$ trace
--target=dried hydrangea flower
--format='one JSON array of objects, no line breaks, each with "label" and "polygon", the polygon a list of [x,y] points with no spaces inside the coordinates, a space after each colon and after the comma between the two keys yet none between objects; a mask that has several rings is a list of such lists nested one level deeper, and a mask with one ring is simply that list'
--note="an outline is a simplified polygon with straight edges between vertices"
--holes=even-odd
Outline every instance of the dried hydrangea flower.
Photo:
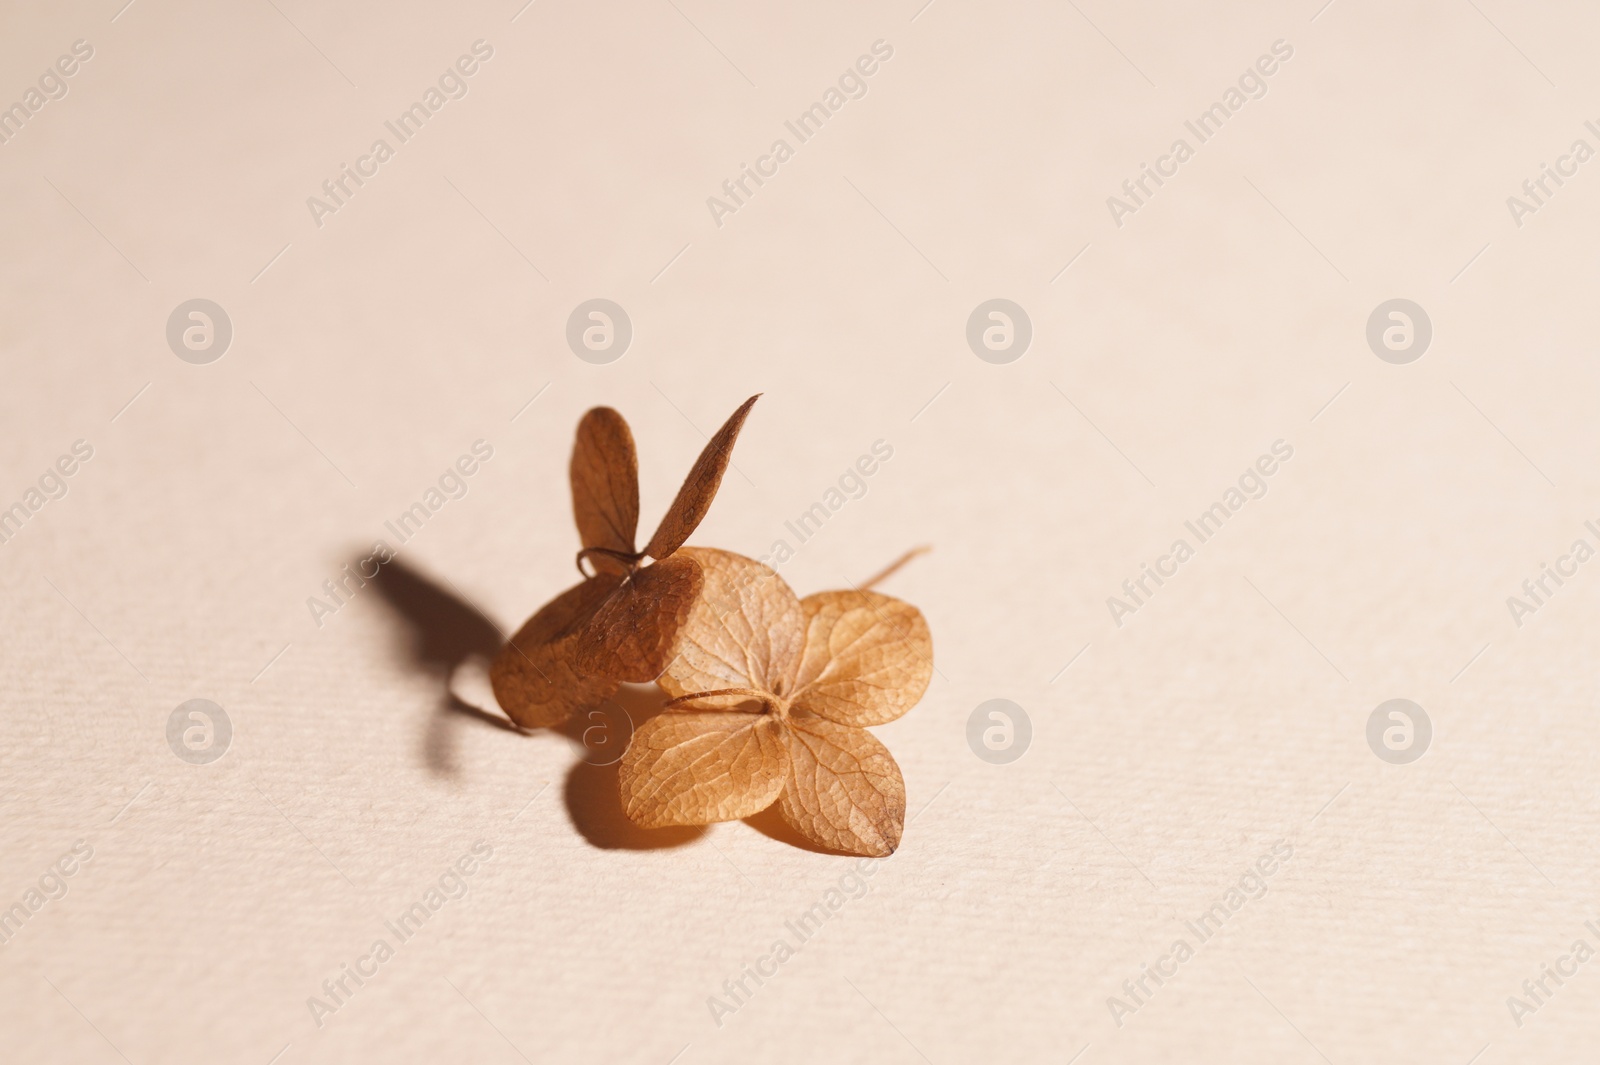
[{"label": "dried hydrangea flower", "polygon": [[757,395],[742,404],[706,445],[650,541],[641,552],[635,546],[639,506],[637,457],[631,432],[623,416],[609,407],[591,408],[579,423],[569,470],[574,513],[582,545],[578,558],[580,573],[587,559],[595,572],[548,603],[523,625],[496,657],[490,671],[497,702],[522,727],[554,726],[615,693],[621,681],[653,681],[665,668],[702,583],[698,562],[676,553],[708,511],[730,461],[733,445]]},{"label": "dried hydrangea flower", "polygon": [[658,682],[672,698],[664,712],[638,728],[620,765],[622,804],[629,818],[644,827],[691,825],[749,817],[776,803],[784,822],[818,846],[851,854],[885,856],[896,850],[903,830],[906,804],[903,778],[889,751],[865,728],[898,719],[920,700],[932,676],[931,638],[925,619],[914,606],[872,591],[829,591],[800,599],[770,567],[730,552],[692,547],[684,551],[703,571],[703,587],[680,634],[678,653]]}]

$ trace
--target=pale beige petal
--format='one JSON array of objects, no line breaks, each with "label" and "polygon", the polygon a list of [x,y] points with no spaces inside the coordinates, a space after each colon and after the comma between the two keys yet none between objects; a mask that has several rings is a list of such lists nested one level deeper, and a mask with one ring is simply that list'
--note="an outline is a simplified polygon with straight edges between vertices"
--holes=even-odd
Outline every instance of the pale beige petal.
[{"label": "pale beige petal", "polygon": [[718,712],[667,712],[650,719],[636,731],[619,767],[623,810],[633,822],[649,829],[674,825],[699,825],[751,816],[773,804],[788,777],[788,760],[783,743],[784,724],[774,715]]},{"label": "pale beige petal", "polygon": [[845,725],[864,727],[892,721],[910,710],[926,691],[933,672],[931,634],[921,612],[905,602],[876,592],[834,591],[811,595],[801,602],[806,616],[806,641],[793,699],[795,707]]},{"label": "pale beige petal", "polygon": [[881,857],[892,854],[899,845],[904,825],[906,804],[904,784],[898,767],[888,750],[867,731],[808,716],[791,716],[784,736],[792,769],[779,801],[779,813],[791,827],[821,847],[852,854]]},{"label": "pale beige petal", "polygon": [[751,688],[784,696],[791,690],[803,643],[804,615],[799,600],[781,576],[763,564],[731,552],[702,548],[685,548],[673,557],[698,561],[705,577],[701,592],[682,631],[677,655],[658,681],[670,696],[731,688]]}]

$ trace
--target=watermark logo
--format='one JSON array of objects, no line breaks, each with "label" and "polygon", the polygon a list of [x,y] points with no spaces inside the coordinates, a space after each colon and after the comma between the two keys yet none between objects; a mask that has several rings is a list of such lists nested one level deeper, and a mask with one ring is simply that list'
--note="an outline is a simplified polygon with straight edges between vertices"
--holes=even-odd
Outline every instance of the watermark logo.
[{"label": "watermark logo", "polygon": [[[1521,995],[1508,996],[1506,1002],[1510,1018],[1518,1029],[1524,1026],[1526,1017],[1537,1012],[1550,1001],[1569,979],[1577,975],[1581,966],[1595,956],[1595,950],[1584,938],[1574,940],[1568,953],[1558,956],[1552,964],[1541,964],[1539,974],[1530,980],[1524,980],[1521,985]],[[1600,936],[1600,926],[1591,920],[1585,922],[1585,929],[1591,934]]]},{"label": "watermark logo", "polygon": [[580,360],[597,365],[609,364],[621,358],[631,343],[632,335],[631,319],[621,306],[610,300],[597,298],[586,301],[574,309],[569,317],[566,328],[566,336],[569,347]]},{"label": "watermark logo", "polygon": [[1410,300],[1397,298],[1386,301],[1375,308],[1369,317],[1366,328],[1367,341],[1372,351],[1381,359],[1392,364],[1403,365],[1419,360],[1430,345],[1432,333],[1431,320],[1421,306]]},{"label": "watermark logo", "polygon": [[1195,539],[1194,546],[1183,536],[1174,540],[1168,552],[1156,558],[1154,564],[1143,562],[1138,575],[1122,582],[1123,597],[1114,595],[1106,599],[1108,610],[1117,628],[1123,627],[1126,618],[1140,611],[1168,580],[1178,575],[1181,566],[1195,556],[1198,547],[1214,537],[1228,520],[1249,502],[1265,497],[1269,490],[1268,479],[1295,454],[1293,446],[1281,438],[1271,444],[1270,453],[1264,453],[1242,472],[1235,485],[1225,489],[1220,498],[1192,520],[1185,521],[1184,527]]},{"label": "watermark logo", "polygon": [[[1525,223],[1526,217],[1534,214],[1550,200],[1565,183],[1563,179],[1577,177],[1580,167],[1595,155],[1595,150],[1585,139],[1577,138],[1571,144],[1567,153],[1556,156],[1554,167],[1541,161],[1538,174],[1522,183],[1521,196],[1514,194],[1506,199],[1506,203],[1512,220],[1519,230]],[[1587,131],[1600,138],[1600,128],[1591,120],[1584,123]]]},{"label": "watermark logo", "polygon": [[20,96],[8,105],[0,100],[0,144],[4,144],[20,133],[23,127],[50,102],[64,99],[70,91],[69,79],[96,54],[93,47],[86,39],[80,38],[71,45],[70,54],[63,54],[39,76],[35,85],[28,86]]},{"label": "watermark logo", "polygon": [[828,121],[843,109],[848,102],[864,98],[869,89],[869,80],[894,54],[893,46],[882,38],[872,44],[870,54],[862,53],[853,65],[846,67],[835,84],[826,88],[820,97],[792,119],[784,122],[785,132],[794,139],[792,145],[787,137],[774,138],[766,153],[756,156],[754,166],[741,162],[737,176],[722,183],[720,194],[707,197],[706,204],[712,220],[719,230],[724,224],[726,217],[735,214],[751,200],[756,192],[779,173],[781,167],[795,156],[798,148],[817,135]]},{"label": "watermark logo", "polygon": [[382,922],[388,936],[375,937],[369,950],[347,962],[341,962],[338,972],[323,981],[320,990],[307,998],[306,1003],[311,1019],[319,1030],[325,1026],[326,1018],[342,1010],[362,987],[381,972],[384,965],[395,956],[399,947],[415,937],[425,924],[448,904],[467,897],[471,890],[468,880],[494,857],[494,847],[486,841],[478,840],[440,875],[395,918]]},{"label": "watermark logo", "polygon": [[614,702],[608,702],[602,706],[590,709],[585,716],[587,724],[582,734],[585,761],[594,766],[606,766],[618,762],[629,746],[635,727],[631,717],[622,706]]},{"label": "watermark logo", "polygon": [[[1507,598],[1507,606],[1515,628],[1522,628],[1525,618],[1538,612],[1566,582],[1578,576],[1580,566],[1596,555],[1595,549],[1584,537],[1574,540],[1568,552],[1556,557],[1553,565],[1541,562],[1538,576],[1524,581],[1521,588],[1522,596],[1513,595]],[[1585,529],[1600,541],[1600,526],[1593,520],[1585,521]]]},{"label": "watermark logo", "polygon": [[874,441],[869,452],[861,454],[852,466],[846,467],[834,485],[830,485],[820,497],[793,519],[784,521],[784,529],[796,540],[792,546],[786,538],[775,539],[768,553],[758,558],[763,564],[779,569],[793,558],[801,547],[818,534],[829,519],[851,501],[863,498],[869,491],[868,479],[894,456],[894,447],[881,437]]},{"label": "watermark logo", "polygon": [[1421,758],[1431,744],[1432,732],[1431,720],[1422,707],[1413,701],[1405,699],[1391,699],[1381,704],[1371,712],[1366,727],[1366,735],[1369,746],[1380,759],[1391,764],[1400,765],[1408,764]]},{"label": "watermark logo", "polygon": [[93,846],[79,838],[69,851],[64,852],[17,900],[7,905],[0,900],[0,946],[7,945],[33,917],[50,903],[65,897],[69,890],[68,880],[80,871],[94,856]]},{"label": "watermark logo", "polygon": [[7,505],[0,501],[0,544],[8,543],[32,517],[50,502],[64,498],[69,490],[68,479],[95,455],[93,446],[83,438],[74,442],[69,453],[62,453],[52,465],[47,467],[35,484],[24,490],[17,502]]},{"label": "watermark logo", "polygon": [[1176,938],[1166,952],[1156,957],[1153,964],[1140,962],[1138,974],[1123,981],[1121,988],[1122,994],[1109,996],[1106,1001],[1110,1018],[1119,1029],[1125,1025],[1127,1017],[1140,1011],[1151,1002],[1158,990],[1180,973],[1180,967],[1195,957],[1199,950],[1250,903],[1268,894],[1270,878],[1287,865],[1294,854],[1293,845],[1280,838],[1248,867],[1246,872],[1205,910],[1194,919],[1184,921],[1184,928],[1195,941],[1192,945],[1187,937]]},{"label": "watermark logo", "polygon": [[1228,121],[1251,101],[1263,98],[1269,91],[1268,79],[1295,55],[1293,45],[1281,38],[1272,43],[1270,53],[1264,53],[1241,73],[1236,82],[1226,87],[1217,99],[1192,119],[1183,122],[1186,133],[1195,139],[1192,145],[1187,136],[1179,136],[1172,141],[1166,153],[1156,156],[1153,165],[1140,161],[1138,176],[1122,182],[1121,195],[1108,196],[1106,203],[1111,219],[1119,230],[1126,224],[1124,220],[1146,206],[1160,188],[1177,176],[1182,166],[1194,157],[1199,147],[1217,135]]},{"label": "watermark logo", "polygon": [[370,554],[354,565],[346,564],[335,577],[323,582],[322,589],[325,599],[315,595],[307,597],[306,602],[311,619],[319,629],[323,627],[325,617],[335,614],[348,605],[369,582],[377,577],[382,566],[395,559],[399,550],[418,535],[428,521],[450,502],[464,498],[470,490],[469,480],[494,456],[493,444],[481,438],[471,443],[470,452],[461,454],[409,508],[400,512],[393,520],[385,520],[384,526],[398,544],[394,548],[384,539],[375,540]]},{"label": "watermark logo", "polygon": [[769,980],[777,976],[784,964],[800,953],[808,942],[820,932],[825,924],[841,914],[848,902],[866,897],[871,887],[866,881],[877,873],[880,863],[888,859],[865,857],[859,859],[808,908],[783,924],[787,935],[776,938],[769,950],[741,969],[739,974],[723,981],[721,998],[715,993],[707,997],[708,1012],[716,1027],[723,1028],[727,1017],[739,1012]]},{"label": "watermark logo", "polygon": [[975,708],[969,717],[966,730],[968,745],[979,759],[994,765],[1010,764],[1021,758],[1030,745],[1032,736],[1031,721],[1025,710],[1015,702],[1001,698],[986,701]]},{"label": "watermark logo", "polygon": [[463,53],[410,105],[392,119],[384,121],[384,127],[394,139],[392,146],[386,137],[374,138],[367,153],[356,157],[355,166],[342,162],[336,176],[321,183],[321,195],[308,196],[306,204],[314,224],[320,229],[325,225],[325,216],[339,213],[368,181],[377,176],[383,166],[439,112],[450,102],[464,98],[469,92],[469,79],[494,56],[494,47],[482,38],[471,43],[470,53]]},{"label": "watermark logo", "polygon": [[179,759],[193,765],[209,764],[223,757],[231,743],[232,733],[231,721],[224,709],[213,701],[198,698],[186,701],[174,709],[169,717],[166,733],[169,746]]},{"label": "watermark logo", "polygon": [[1033,333],[1031,321],[1026,311],[1014,301],[996,298],[980,303],[970,315],[966,327],[966,335],[969,346],[981,360],[994,364],[1007,364],[1021,358],[1030,345]]},{"label": "watermark logo", "polygon": [[233,331],[230,317],[219,304],[207,299],[190,299],[173,310],[167,322],[166,331],[167,342],[175,355],[186,362],[198,365],[208,364],[221,358],[230,345]]}]

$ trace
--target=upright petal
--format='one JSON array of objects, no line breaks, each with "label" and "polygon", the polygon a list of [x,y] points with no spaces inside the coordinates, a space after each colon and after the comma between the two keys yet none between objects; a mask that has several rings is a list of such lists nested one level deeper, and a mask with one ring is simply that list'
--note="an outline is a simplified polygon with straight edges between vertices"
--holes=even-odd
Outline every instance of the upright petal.
[{"label": "upright petal", "polygon": [[722,478],[730,461],[735,441],[751,408],[760,394],[751,397],[736,410],[705,446],[645,549],[645,554],[655,559],[665,559],[683,545],[704,517],[716,495]]},{"label": "upright petal", "polygon": [[[639,496],[636,452],[632,434],[623,416],[607,406],[589,409],[579,423],[569,468],[575,522],[584,548],[602,548],[626,554],[634,553],[639,508]],[[626,572],[624,563],[598,554],[590,557],[597,572]]]}]

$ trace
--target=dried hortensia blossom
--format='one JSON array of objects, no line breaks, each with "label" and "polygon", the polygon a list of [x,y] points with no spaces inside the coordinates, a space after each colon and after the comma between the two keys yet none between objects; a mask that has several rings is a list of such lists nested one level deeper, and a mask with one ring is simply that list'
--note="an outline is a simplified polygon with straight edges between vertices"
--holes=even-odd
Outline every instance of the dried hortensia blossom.
[{"label": "dried hortensia blossom", "polygon": [[639,506],[637,457],[631,432],[621,414],[605,406],[588,411],[578,426],[570,468],[574,515],[583,547],[578,556],[580,573],[587,558],[594,574],[558,596],[528,620],[501,651],[490,669],[496,698],[511,719],[523,727],[553,726],[614,694],[622,681],[644,682],[655,679],[665,667],[702,584],[699,563],[675,552],[707,513],[731,458],[734,442],[757,396],[742,404],[707,444],[644,551],[635,548]]},{"label": "dried hortensia blossom", "polygon": [[621,763],[622,804],[630,819],[644,827],[691,825],[749,817],[776,803],[782,819],[807,839],[829,850],[884,857],[897,849],[904,824],[906,790],[898,767],[885,747],[864,729],[897,719],[919,701],[932,677],[931,637],[922,613],[908,604],[872,591],[830,591],[799,599],[775,570],[725,550],[690,548],[683,553],[700,565],[705,581],[681,634],[678,654],[658,681],[672,699],[665,712],[639,727]]},{"label": "dried hortensia blossom", "polygon": [[[759,393],[743,403],[709,440],[643,552],[633,549],[633,528],[626,528],[625,546],[587,541],[578,559],[595,558],[598,578],[600,558],[620,569],[622,580],[599,606],[576,644],[578,663],[584,672],[630,682],[649,682],[661,674],[671,657],[675,639],[700,589],[699,567],[692,559],[674,555],[708,512],[730,460],[734,443]],[[575,512],[583,513],[586,508],[619,512],[637,514],[637,463],[624,425],[625,454],[617,451],[584,460],[586,467],[601,462],[612,472],[597,483],[612,491],[625,491],[626,498],[599,502],[579,501],[579,479],[574,475]],[[576,472],[586,443],[582,424],[572,464]],[[623,533],[607,524],[607,538]],[[583,491],[586,495],[595,482],[585,478]],[[615,437],[596,436],[604,447]],[[601,408],[619,421],[621,416]],[[654,562],[640,565],[646,556]]]}]

